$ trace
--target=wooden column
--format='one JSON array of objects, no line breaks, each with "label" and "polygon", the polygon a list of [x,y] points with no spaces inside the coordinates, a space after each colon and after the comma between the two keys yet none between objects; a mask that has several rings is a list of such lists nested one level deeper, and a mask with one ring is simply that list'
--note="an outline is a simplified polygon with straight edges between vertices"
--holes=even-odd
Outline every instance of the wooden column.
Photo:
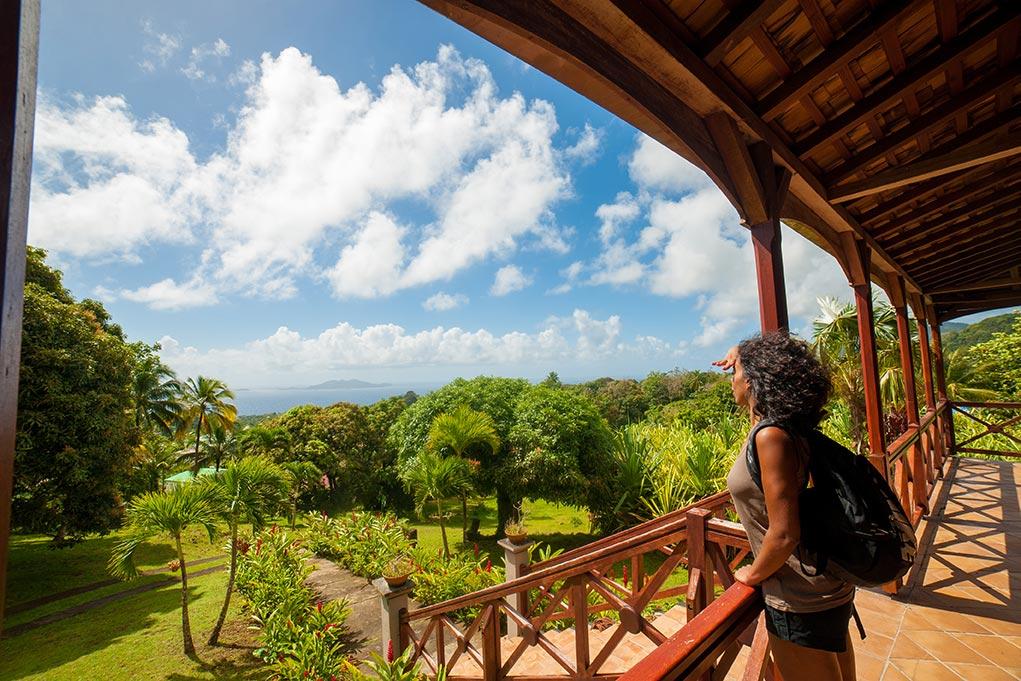
[{"label": "wooden column", "polygon": [[[910,298],[911,306],[916,318],[922,367],[923,387],[927,413],[935,412],[936,402],[932,363],[932,351],[926,316],[926,309],[920,296],[915,295]],[[932,469],[929,473],[930,480],[934,480],[937,475],[941,475],[944,456],[943,436],[931,437],[931,430],[926,432],[924,436],[928,449],[931,453],[931,461]],[[936,433],[942,433],[941,424],[937,423]]]},{"label": "wooden column", "polygon": [[735,206],[751,233],[759,300],[761,331],[766,332],[789,328],[789,324],[783,268],[779,214],[789,187],[791,173],[786,167],[775,165],[770,147],[761,141],[748,146],[730,115],[716,113],[706,118],[707,127],[722,158],[737,202]]},{"label": "wooden column", "polygon": [[865,242],[848,233],[841,233],[841,239],[851,286],[854,293],[860,344],[860,349],[870,460],[885,478],[889,480],[882,424],[882,406],[880,390],[870,273],[870,250]]},{"label": "wooden column", "polygon": [[[918,429],[920,419],[917,398],[910,331],[907,308],[907,299],[904,281],[900,277],[894,276],[888,280],[888,293],[895,312],[898,335],[899,352],[905,398],[905,413],[909,428]],[[920,439],[912,446],[910,458],[911,503],[904,503],[909,501],[902,492],[902,499],[910,518],[914,519],[915,509],[928,510],[928,484],[929,476],[921,440]]]},{"label": "wooden column", "polygon": [[4,0],[0,5],[0,230],[0,287],[3,291],[0,306],[0,629],[2,629],[8,547],[11,518],[11,503],[19,373],[26,242],[35,104],[39,22],[39,0]]},{"label": "wooden column", "polygon": [[[927,307],[927,317],[932,333],[933,353],[934,357],[937,399],[940,401],[948,400],[944,360],[939,322],[932,307]],[[947,410],[946,415],[941,421],[941,433],[945,450],[948,455],[953,455],[956,444],[953,423],[953,411]]]}]

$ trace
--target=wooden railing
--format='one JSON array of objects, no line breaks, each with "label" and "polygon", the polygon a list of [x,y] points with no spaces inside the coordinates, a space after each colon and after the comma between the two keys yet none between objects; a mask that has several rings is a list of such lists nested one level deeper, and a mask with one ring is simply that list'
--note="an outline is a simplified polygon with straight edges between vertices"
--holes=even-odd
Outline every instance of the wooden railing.
[{"label": "wooden railing", "polygon": [[[953,413],[958,413],[984,427],[983,431],[954,445],[954,453],[971,453],[1007,457],[1021,457],[1021,439],[1007,431],[1008,427],[1021,423],[1021,402],[953,402],[952,407]],[[993,435],[1002,436],[1012,443],[1012,449],[994,449],[986,447],[973,447],[980,439]],[[1017,412],[1017,414],[999,421],[992,420],[985,412],[982,417],[974,413],[974,409],[989,409],[999,411]]]},{"label": "wooden railing", "polygon": [[[529,567],[525,576],[481,591],[401,614],[400,648],[413,647],[413,659],[421,661],[426,672],[432,674],[443,664],[452,679],[612,679],[617,676],[601,669],[628,634],[641,634],[658,646],[668,641],[645,610],[657,601],[684,596],[689,624],[682,631],[722,619],[730,623],[697,651],[707,660],[718,647],[719,656],[710,662],[721,678],[733,663],[740,644],[752,644],[751,633],[737,640],[762,608],[760,602],[734,587],[733,570],[750,554],[747,538],[740,525],[720,517],[732,507],[728,493],[720,493],[693,505]],[[557,674],[538,675],[515,672],[515,663],[531,647],[539,647],[558,665]],[[614,628],[599,649],[589,646],[589,619],[601,613],[614,615]],[[573,654],[566,654],[545,632],[559,620],[574,621]],[[681,567],[687,567],[687,581],[667,585]],[[471,607],[478,614],[459,623],[455,614]],[[716,598],[716,583],[728,589],[720,603],[710,610]],[[509,631],[518,636],[505,651],[503,636]],[[763,664],[766,652],[762,646],[757,663]]]},{"label": "wooden railing", "polygon": [[948,424],[951,415],[947,401],[940,401],[932,411],[927,411],[920,419],[918,424],[909,425],[906,431],[887,446],[886,461],[891,486],[897,494],[906,513],[916,527],[929,508],[929,498],[937,480],[942,475],[945,453],[949,451]]}]

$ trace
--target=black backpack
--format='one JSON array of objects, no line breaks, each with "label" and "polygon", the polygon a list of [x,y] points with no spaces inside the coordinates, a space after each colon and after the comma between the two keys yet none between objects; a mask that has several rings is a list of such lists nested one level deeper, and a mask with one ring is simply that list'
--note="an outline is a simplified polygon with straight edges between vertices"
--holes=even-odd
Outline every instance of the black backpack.
[{"label": "black backpack", "polygon": [[[809,468],[812,484],[801,491],[799,498],[801,535],[798,552],[804,566],[806,552],[815,559],[816,574],[826,572],[836,578],[858,586],[873,587],[899,579],[909,571],[914,561],[917,547],[913,528],[892,489],[866,457],[858,455],[814,429],[804,434],[809,446]],[[755,434],[766,426],[778,426],[795,438],[799,431],[781,423],[761,421],[751,431],[746,449],[747,464],[753,481],[762,490],[760,467],[755,447]]]}]

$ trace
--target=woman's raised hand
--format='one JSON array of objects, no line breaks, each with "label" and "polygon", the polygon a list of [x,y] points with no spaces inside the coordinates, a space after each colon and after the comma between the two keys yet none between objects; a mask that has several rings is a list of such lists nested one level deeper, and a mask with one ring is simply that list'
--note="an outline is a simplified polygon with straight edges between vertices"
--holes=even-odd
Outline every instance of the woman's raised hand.
[{"label": "woman's raised hand", "polygon": [[723,371],[728,371],[734,368],[736,362],[738,357],[738,346],[734,346],[728,350],[728,351],[723,359],[711,362],[713,366],[720,367]]}]

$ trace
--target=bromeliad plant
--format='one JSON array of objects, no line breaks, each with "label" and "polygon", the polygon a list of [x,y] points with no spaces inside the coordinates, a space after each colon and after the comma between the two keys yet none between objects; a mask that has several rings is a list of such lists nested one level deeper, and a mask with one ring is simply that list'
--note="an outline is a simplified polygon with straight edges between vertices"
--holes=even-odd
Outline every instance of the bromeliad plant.
[{"label": "bromeliad plant", "polygon": [[142,543],[156,535],[168,535],[174,540],[180,572],[183,647],[185,654],[193,655],[195,650],[190,627],[188,595],[187,568],[182,542],[182,533],[191,526],[203,526],[212,542],[216,529],[215,522],[217,517],[215,501],[207,487],[194,484],[184,484],[167,492],[143,494],[132,500],[128,506],[126,516],[127,538],[117,544],[108,564],[110,570],[115,574],[128,578],[136,577],[138,573],[134,560],[135,552]]},{"label": "bromeliad plant", "polygon": [[351,512],[332,518],[320,514],[310,513],[307,517],[309,548],[318,555],[335,560],[357,575],[371,579],[382,575],[390,562],[400,556],[409,556],[413,548],[407,536],[407,523],[390,513]]}]

